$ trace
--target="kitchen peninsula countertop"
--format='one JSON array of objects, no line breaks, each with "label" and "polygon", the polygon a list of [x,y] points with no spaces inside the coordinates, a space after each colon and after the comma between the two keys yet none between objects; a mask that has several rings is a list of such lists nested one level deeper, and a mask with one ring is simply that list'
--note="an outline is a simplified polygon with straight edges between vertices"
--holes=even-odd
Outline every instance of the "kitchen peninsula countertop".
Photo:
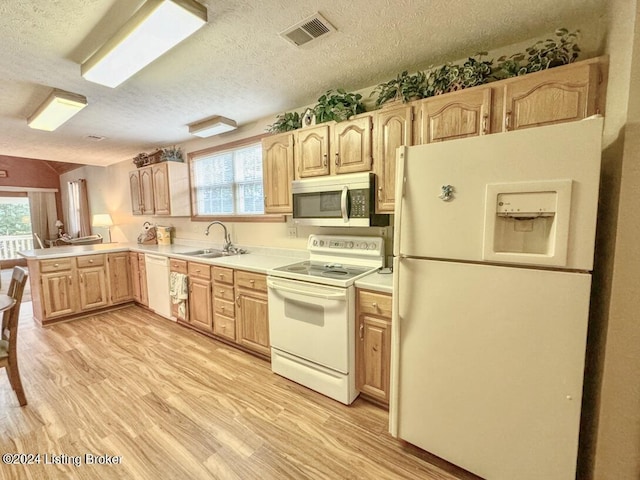
[{"label": "kitchen peninsula countertop", "polygon": [[[201,247],[178,244],[166,245],[143,245],[135,243],[110,243],[106,244],[68,246],[22,251],[18,254],[29,260],[40,260],[129,251],[166,256],[199,263],[222,266],[265,274],[269,269],[281,267],[309,257],[305,250],[284,252],[280,249],[258,248],[255,254],[249,246],[249,253],[240,255],[233,255],[215,258],[205,258],[183,254]],[[375,272],[355,281],[355,287],[386,293],[392,293],[393,289],[392,280],[392,274],[384,274]]]},{"label": "kitchen peninsula countertop", "polygon": [[[73,257],[96,254],[102,254],[129,251],[159,255],[206,264],[222,266],[265,274],[268,270],[293,263],[297,260],[277,249],[273,249],[273,255],[270,249],[260,248],[258,253],[251,252],[240,255],[233,255],[215,258],[205,258],[183,254],[192,251],[200,247],[176,244],[168,245],[142,245],[134,243],[112,243],[107,244],[85,245],[57,247],[46,249],[37,249],[18,252],[20,255],[29,260],[39,260],[68,257]],[[306,251],[300,250],[299,258],[304,259],[308,257]]]}]

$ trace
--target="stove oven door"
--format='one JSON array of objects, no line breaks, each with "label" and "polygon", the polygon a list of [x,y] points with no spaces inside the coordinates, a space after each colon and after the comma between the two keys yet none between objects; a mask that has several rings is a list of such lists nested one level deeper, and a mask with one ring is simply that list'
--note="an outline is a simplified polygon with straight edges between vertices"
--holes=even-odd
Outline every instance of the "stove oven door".
[{"label": "stove oven door", "polygon": [[268,293],[270,338],[272,348],[276,349],[347,375],[350,369],[350,358],[353,353],[349,346],[353,343],[352,333],[354,326],[354,287],[343,288],[328,286],[273,277],[267,277]]}]

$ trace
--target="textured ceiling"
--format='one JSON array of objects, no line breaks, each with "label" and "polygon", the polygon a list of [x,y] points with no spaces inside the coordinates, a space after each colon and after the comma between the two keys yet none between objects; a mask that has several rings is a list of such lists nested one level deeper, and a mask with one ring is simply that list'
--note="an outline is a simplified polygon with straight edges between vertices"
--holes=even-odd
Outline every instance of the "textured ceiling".
[{"label": "textured ceiling", "polygon": [[[300,0],[201,0],[208,7],[209,21],[205,27],[115,89],[87,82],[80,75],[80,64],[105,42],[142,4],[142,0],[3,0],[0,6],[0,155],[6,155],[104,166],[132,158],[139,152],[190,140],[187,124],[218,114],[236,120],[239,125],[314,102],[328,88],[342,87],[353,91],[388,80],[404,69],[410,71],[518,42],[551,32],[558,26],[579,26],[582,19],[596,19],[602,14],[606,0],[330,0],[326,1]],[[49,94],[54,87],[86,96],[90,105],[53,133],[29,129],[25,120]],[[277,34],[318,10],[337,28],[338,32],[302,48],[295,48]],[[100,141],[86,139],[90,135],[107,137]]]}]

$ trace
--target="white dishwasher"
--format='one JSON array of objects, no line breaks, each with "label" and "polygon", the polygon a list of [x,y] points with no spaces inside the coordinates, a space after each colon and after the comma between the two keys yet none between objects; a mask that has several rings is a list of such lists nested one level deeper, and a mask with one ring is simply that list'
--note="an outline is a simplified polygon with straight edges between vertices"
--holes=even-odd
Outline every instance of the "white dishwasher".
[{"label": "white dishwasher", "polygon": [[149,254],[145,254],[146,271],[146,275],[148,294],[149,308],[158,314],[166,318],[171,319],[170,288],[169,282],[170,272],[169,261],[168,257]]}]

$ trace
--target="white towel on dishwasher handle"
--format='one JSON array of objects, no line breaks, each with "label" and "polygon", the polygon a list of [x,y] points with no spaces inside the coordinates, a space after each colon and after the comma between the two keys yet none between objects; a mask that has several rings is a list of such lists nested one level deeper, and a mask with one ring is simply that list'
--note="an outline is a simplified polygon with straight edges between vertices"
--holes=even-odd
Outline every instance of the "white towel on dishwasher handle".
[{"label": "white towel on dishwasher handle", "polygon": [[188,298],[188,280],[187,275],[176,272],[170,272],[170,288],[169,292],[173,304],[178,304],[178,314],[182,319],[186,318],[186,302]]}]

